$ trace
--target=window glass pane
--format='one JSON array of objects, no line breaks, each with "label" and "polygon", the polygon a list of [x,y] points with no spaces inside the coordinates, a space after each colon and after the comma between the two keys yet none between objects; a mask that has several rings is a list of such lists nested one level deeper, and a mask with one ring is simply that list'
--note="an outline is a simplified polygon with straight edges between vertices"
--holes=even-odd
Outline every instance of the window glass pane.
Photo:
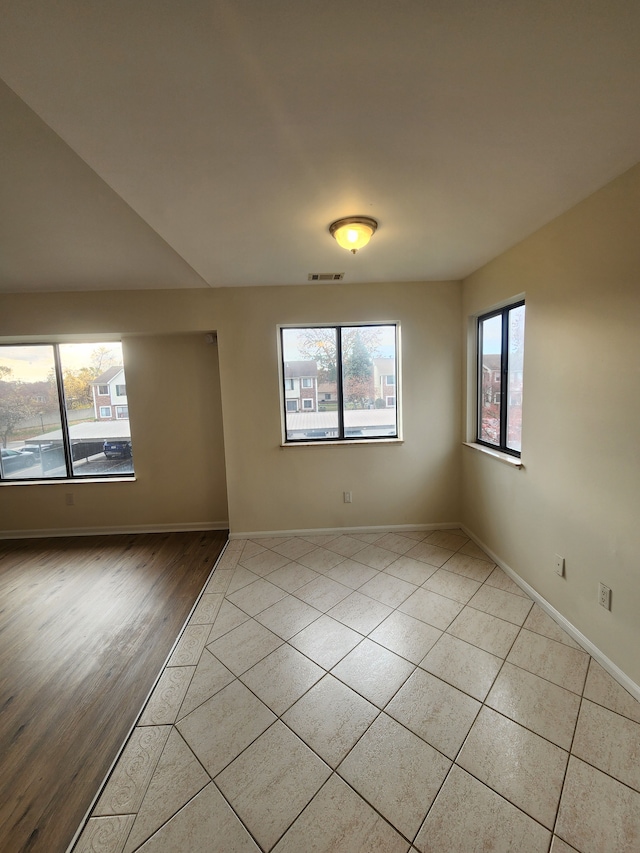
[{"label": "window glass pane", "polygon": [[395,326],[361,326],[357,327],[345,327],[341,329],[342,340],[344,421],[345,437],[365,437],[397,436],[396,401],[395,377],[396,373],[396,345]]},{"label": "window glass pane", "polygon": [[480,365],[481,376],[480,380],[479,421],[479,436],[480,440],[499,446],[500,442],[500,407],[501,373],[502,327],[502,315],[500,314],[480,321],[480,338],[481,342]]},{"label": "window glass pane", "polygon": [[[104,476],[133,473],[133,461],[121,343],[64,344],[59,346],[72,458],[73,474],[79,476]],[[112,405],[117,397],[118,406]]]},{"label": "window glass pane", "polygon": [[303,440],[323,438],[336,438],[338,434],[337,385],[336,373],[337,355],[336,328],[304,328],[300,329],[282,329],[282,335],[286,437],[290,440]]},{"label": "window glass pane", "polygon": [[508,373],[507,418],[507,448],[521,452],[522,401],[523,381],[523,363],[525,316],[525,305],[513,308],[508,312],[509,334]]},{"label": "window glass pane", "polygon": [[55,371],[53,346],[38,345],[34,346],[0,346],[0,444],[2,448],[0,465],[3,479],[39,479],[43,477],[66,477]]}]

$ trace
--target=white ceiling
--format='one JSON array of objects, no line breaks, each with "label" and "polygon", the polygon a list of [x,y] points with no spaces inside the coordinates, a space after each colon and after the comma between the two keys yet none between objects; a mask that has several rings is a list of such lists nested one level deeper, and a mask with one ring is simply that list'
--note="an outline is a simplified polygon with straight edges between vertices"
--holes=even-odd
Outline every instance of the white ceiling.
[{"label": "white ceiling", "polygon": [[[345,282],[455,279],[465,276],[640,160],[640,2],[631,0],[230,0],[0,0],[0,127],[0,291],[302,284],[310,272],[345,272]],[[352,257],[327,232],[333,219],[356,214],[372,215],[381,224],[369,247]]]}]

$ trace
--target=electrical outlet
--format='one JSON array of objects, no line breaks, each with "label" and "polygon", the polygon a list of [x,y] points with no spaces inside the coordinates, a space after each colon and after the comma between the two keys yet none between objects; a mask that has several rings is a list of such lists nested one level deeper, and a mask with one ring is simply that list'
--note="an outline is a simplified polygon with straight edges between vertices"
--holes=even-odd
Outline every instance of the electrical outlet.
[{"label": "electrical outlet", "polygon": [[611,589],[602,583],[599,583],[599,597],[598,599],[599,605],[603,607],[608,610],[611,610]]},{"label": "electrical outlet", "polygon": [[563,557],[557,554],[554,556],[555,564],[555,573],[560,576],[564,576],[565,565],[565,561]]},{"label": "electrical outlet", "polygon": [[352,492],[350,491],[346,491],[344,492],[343,493],[343,497],[344,503],[352,503]]}]

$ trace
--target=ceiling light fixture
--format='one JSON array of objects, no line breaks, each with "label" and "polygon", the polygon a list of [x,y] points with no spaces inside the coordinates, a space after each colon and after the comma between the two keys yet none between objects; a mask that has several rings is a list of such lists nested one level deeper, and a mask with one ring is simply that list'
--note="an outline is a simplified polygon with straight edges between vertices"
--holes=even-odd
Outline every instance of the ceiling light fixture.
[{"label": "ceiling light fixture", "polygon": [[377,221],[369,217],[363,216],[354,216],[341,219],[334,222],[329,226],[329,230],[340,246],[350,251],[354,254],[361,248],[367,245],[378,226]]}]

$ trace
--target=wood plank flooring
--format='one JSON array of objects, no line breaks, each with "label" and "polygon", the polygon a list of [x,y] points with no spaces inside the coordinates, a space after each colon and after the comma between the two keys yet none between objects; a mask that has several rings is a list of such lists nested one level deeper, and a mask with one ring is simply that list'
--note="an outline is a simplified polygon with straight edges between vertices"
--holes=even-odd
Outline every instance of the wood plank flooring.
[{"label": "wood plank flooring", "polygon": [[5,853],[64,853],[136,717],[227,538],[227,532],[205,532],[64,538],[0,542],[0,852]]}]

